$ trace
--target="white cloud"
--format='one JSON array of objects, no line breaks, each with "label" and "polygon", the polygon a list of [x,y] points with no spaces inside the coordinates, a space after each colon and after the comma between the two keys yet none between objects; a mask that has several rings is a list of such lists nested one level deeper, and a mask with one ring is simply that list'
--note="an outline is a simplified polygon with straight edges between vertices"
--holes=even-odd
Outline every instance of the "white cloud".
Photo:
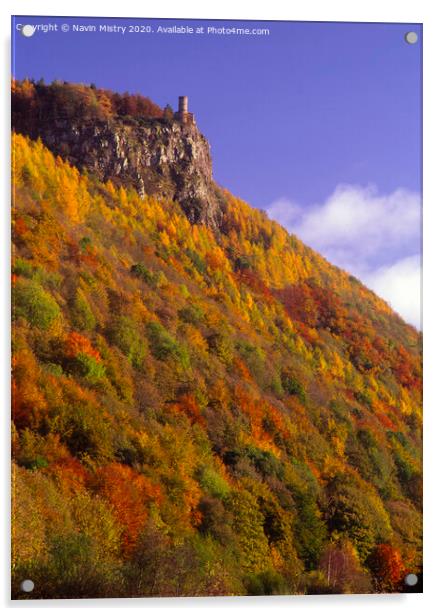
[{"label": "white cloud", "polygon": [[270,205],[267,209],[269,215],[277,220],[306,243],[321,253],[330,261],[355,275],[382,297],[407,321],[419,327],[420,323],[420,266],[419,262],[421,202],[417,193],[400,188],[389,194],[379,194],[374,186],[363,187],[351,185],[339,185],[324,203],[303,208],[287,199],[281,198]]},{"label": "white cloud", "polygon": [[363,282],[376,293],[389,302],[392,307],[407,321],[419,329],[421,329],[421,264],[419,255],[415,255],[404,258],[389,266],[384,266],[365,275]]},{"label": "white cloud", "polygon": [[293,227],[302,215],[302,210],[301,206],[286,198],[282,197],[271,204],[266,210],[269,216],[276,220],[288,230],[292,231]]}]

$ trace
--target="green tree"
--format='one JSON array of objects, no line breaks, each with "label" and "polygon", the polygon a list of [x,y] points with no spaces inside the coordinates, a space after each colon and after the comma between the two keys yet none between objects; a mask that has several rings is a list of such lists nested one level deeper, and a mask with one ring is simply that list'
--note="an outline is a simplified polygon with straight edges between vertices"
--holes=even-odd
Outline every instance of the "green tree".
[{"label": "green tree", "polygon": [[264,525],[265,519],[259,508],[257,500],[251,493],[244,489],[232,492],[227,505],[234,517],[233,528],[238,538],[238,554],[241,565],[246,572],[253,573],[263,572],[268,569],[270,564],[268,541],[264,531]]},{"label": "green tree", "polygon": [[30,324],[43,330],[47,330],[56,318],[60,316],[60,309],[57,303],[51,294],[44,290],[42,286],[36,281],[24,279],[19,279],[16,283],[13,292],[13,318],[24,317]]},{"label": "green tree", "polygon": [[328,502],[326,509],[326,517],[330,532],[338,531],[348,536],[356,548],[360,557],[361,562],[364,562],[376,543],[387,540],[391,535],[391,530],[389,518],[379,497],[370,489],[362,485],[352,476],[344,476],[340,474],[333,478],[327,486]]},{"label": "green tree", "polygon": [[167,330],[158,322],[152,321],[147,325],[147,331],[152,353],[156,359],[165,361],[170,358],[176,361],[185,369],[190,369],[190,360],[187,350],[179,344]]},{"label": "green tree", "polygon": [[140,326],[128,316],[120,316],[113,320],[109,328],[109,335],[110,341],[118,347],[127,357],[134,367],[140,369],[147,352],[147,346],[141,335]]},{"label": "green tree", "polygon": [[72,304],[71,313],[72,322],[76,330],[85,331],[91,331],[95,329],[96,323],[96,319],[85,294],[81,289],[77,289]]}]

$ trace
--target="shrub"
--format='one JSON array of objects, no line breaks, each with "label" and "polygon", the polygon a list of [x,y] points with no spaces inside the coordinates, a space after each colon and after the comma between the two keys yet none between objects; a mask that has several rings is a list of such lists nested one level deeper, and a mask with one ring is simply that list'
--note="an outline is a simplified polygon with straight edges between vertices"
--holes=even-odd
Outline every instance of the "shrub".
[{"label": "shrub", "polygon": [[281,574],[272,569],[269,569],[259,573],[249,575],[245,578],[244,582],[248,595],[256,596],[271,595],[282,595],[288,593],[286,582]]}]

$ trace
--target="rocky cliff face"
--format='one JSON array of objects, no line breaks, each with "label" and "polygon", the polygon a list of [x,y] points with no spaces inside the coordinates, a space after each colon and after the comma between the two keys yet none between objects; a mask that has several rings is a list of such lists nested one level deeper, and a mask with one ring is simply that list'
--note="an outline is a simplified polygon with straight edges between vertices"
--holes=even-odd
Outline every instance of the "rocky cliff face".
[{"label": "rocky cliff face", "polygon": [[[212,166],[209,143],[195,125],[188,125],[175,121],[153,120],[135,121],[128,118],[88,122],[64,120],[34,124],[33,138],[40,137],[47,147],[80,169],[85,168],[103,181],[112,180],[116,185],[133,186],[141,195],[150,194],[177,201],[181,206],[190,222],[206,224],[215,230],[219,229],[222,219],[222,196],[212,177]],[[17,125],[18,132],[26,132]]]}]

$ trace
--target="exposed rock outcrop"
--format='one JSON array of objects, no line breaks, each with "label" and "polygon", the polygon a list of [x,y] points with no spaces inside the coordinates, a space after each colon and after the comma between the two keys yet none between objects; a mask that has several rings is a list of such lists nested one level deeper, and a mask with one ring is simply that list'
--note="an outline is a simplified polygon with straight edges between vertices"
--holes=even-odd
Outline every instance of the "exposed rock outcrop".
[{"label": "exposed rock outcrop", "polygon": [[178,201],[191,223],[206,224],[214,230],[219,230],[222,218],[222,195],[212,178],[212,165],[209,143],[199,131],[196,125],[158,119],[136,121],[130,118],[124,119],[97,120],[87,122],[47,118],[45,122],[35,123],[32,131],[26,131],[26,123],[15,128],[20,132],[32,132],[31,137],[40,137],[47,147],[80,169],[85,168],[103,181],[112,180],[116,185],[133,186],[142,195],[147,193]]}]

